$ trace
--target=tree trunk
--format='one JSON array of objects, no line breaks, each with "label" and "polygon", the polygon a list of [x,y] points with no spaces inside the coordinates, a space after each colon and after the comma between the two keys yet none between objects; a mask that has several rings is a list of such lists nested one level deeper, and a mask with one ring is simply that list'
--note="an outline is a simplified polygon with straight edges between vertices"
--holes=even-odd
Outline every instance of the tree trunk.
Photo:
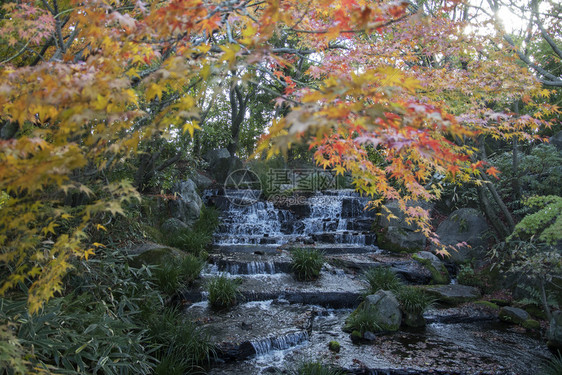
[{"label": "tree trunk", "polygon": [[486,192],[483,186],[479,185],[481,186],[477,186],[480,208],[484,213],[501,240],[505,239],[510,233],[508,229],[498,217],[494,211],[491,205],[486,196]]},{"label": "tree trunk", "polygon": [[247,105],[250,95],[250,93],[247,94],[245,99],[237,83],[231,89],[229,95],[231,107],[231,140],[227,148],[232,157],[237,153],[239,145],[239,138],[241,126],[243,122],[246,111]]}]

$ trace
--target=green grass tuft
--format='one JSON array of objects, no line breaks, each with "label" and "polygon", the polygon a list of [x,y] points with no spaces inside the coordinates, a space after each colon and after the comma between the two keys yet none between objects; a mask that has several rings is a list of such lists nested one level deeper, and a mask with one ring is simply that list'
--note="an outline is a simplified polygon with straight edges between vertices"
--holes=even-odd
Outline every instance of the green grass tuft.
[{"label": "green grass tuft", "polygon": [[240,294],[238,290],[241,282],[239,279],[230,279],[223,275],[221,275],[210,280],[207,285],[209,305],[216,310],[228,309],[236,305]]},{"label": "green grass tuft", "polygon": [[323,253],[315,249],[307,249],[297,248],[292,251],[292,261],[291,265],[296,277],[300,281],[310,281],[318,279],[322,267],[324,263],[324,257]]},{"label": "green grass tuft", "polygon": [[420,315],[430,307],[435,301],[418,288],[410,286],[404,286],[396,292],[396,296],[400,304],[402,311],[409,314],[416,315]]},{"label": "green grass tuft", "polygon": [[384,267],[374,267],[365,272],[364,277],[369,285],[369,289],[367,290],[367,294],[373,294],[380,290],[386,290],[395,292],[400,289],[403,285],[401,281],[397,277],[394,272],[388,268]]}]

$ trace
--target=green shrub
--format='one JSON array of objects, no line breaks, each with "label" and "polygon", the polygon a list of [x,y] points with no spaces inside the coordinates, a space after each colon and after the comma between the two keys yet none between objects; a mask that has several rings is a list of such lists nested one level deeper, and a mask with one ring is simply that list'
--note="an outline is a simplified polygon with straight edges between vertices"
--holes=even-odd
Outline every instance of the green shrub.
[{"label": "green shrub", "polygon": [[297,279],[301,281],[309,281],[316,280],[320,276],[320,272],[324,262],[324,257],[323,253],[315,249],[305,249],[299,248],[293,250],[291,254],[292,258],[291,266]]},{"label": "green shrub", "polygon": [[236,305],[238,298],[240,294],[238,290],[241,281],[238,279],[230,279],[223,275],[210,279],[207,285],[209,303],[212,308],[217,310],[226,309]]},{"label": "green shrub", "polygon": [[396,292],[396,296],[400,304],[400,306],[403,312],[413,315],[420,315],[429,308],[433,304],[433,300],[422,291],[424,290],[410,286],[404,286]]},{"label": "green shrub", "polygon": [[369,284],[369,288],[366,294],[373,294],[380,290],[396,291],[400,289],[403,284],[397,277],[393,271],[386,267],[374,267],[365,272],[364,277]]},{"label": "green shrub", "polygon": [[201,208],[200,216],[194,225],[193,230],[199,232],[204,232],[212,235],[218,226],[220,222],[219,217],[220,213],[217,209],[212,207],[208,207],[203,205]]},{"label": "green shrub", "polygon": [[78,296],[72,295],[51,299],[38,314],[32,316],[28,313],[25,300],[1,300],[0,321],[17,321],[17,337],[20,344],[30,354],[25,357],[34,367],[45,368],[50,366],[50,372],[73,374],[99,373],[112,374],[151,374],[156,360],[145,347],[144,342],[146,338],[140,324],[135,324],[134,317],[138,311],[135,302],[129,300],[119,303],[121,309],[113,310],[108,302],[100,303],[89,294],[82,294]]}]

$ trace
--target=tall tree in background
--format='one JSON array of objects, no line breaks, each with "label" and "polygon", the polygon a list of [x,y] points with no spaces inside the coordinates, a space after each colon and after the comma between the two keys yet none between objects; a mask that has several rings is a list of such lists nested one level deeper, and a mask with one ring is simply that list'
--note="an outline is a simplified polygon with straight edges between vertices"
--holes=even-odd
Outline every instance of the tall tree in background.
[{"label": "tall tree in background", "polygon": [[[103,213],[122,214],[122,203],[139,197],[130,182],[105,179],[105,171],[135,155],[141,142],[181,132],[192,136],[205,116],[207,89],[217,82],[228,82],[233,72],[244,72],[229,88],[232,126],[243,120],[254,78],[245,72],[258,70],[282,84],[275,103],[280,109],[258,151],[285,152],[295,143],[306,141],[315,149],[317,164],[341,173],[351,171],[357,189],[373,198],[375,206],[394,198],[432,241],[427,212],[407,205],[410,200],[430,200],[440,196],[438,173],[454,180],[497,173],[475,158],[472,146],[463,141],[482,132],[503,136],[534,137],[522,130],[538,126],[530,119],[515,125],[502,120],[501,113],[487,109],[483,102],[508,103],[520,97],[531,98],[541,92],[536,79],[484,38],[466,32],[470,16],[452,20],[449,15],[464,5],[447,0],[427,14],[406,1],[319,0],[225,1],[200,0],[136,1],[79,1],[43,0],[4,3],[0,31],[0,102],[1,140],[0,189],[4,195],[0,208],[0,294],[24,281],[29,287],[29,305],[32,312],[61,289],[61,279],[69,267],[70,256],[92,256],[98,243],[89,244],[88,232],[105,229],[101,220]],[[78,191],[89,197],[86,203],[75,208],[65,204],[65,195]],[[375,146],[385,158],[384,166],[369,161],[366,148]],[[301,81],[290,72],[301,69],[305,58],[311,66],[303,73],[314,79]],[[238,130],[233,129],[231,142],[235,148]]]}]

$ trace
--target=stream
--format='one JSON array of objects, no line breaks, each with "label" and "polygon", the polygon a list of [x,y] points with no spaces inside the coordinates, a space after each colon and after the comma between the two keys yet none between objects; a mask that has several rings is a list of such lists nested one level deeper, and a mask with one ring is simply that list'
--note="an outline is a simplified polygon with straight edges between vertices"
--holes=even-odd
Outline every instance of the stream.
[{"label": "stream", "polygon": [[[496,314],[476,305],[467,304],[456,307],[439,306],[425,313],[427,325],[420,329],[404,329],[392,334],[378,335],[371,341],[355,344],[342,329],[344,320],[360,302],[365,284],[360,273],[369,267],[388,266],[407,284],[430,284],[431,276],[427,270],[408,256],[389,253],[376,248],[376,237],[370,230],[374,214],[362,209],[368,200],[349,190],[310,194],[294,204],[276,205],[269,201],[244,202],[244,192],[212,190],[205,193],[206,202],[222,209],[221,224],[215,235],[215,246],[210,255],[211,262],[202,273],[202,286],[206,279],[220,275],[241,279],[242,303],[228,311],[216,312],[210,310],[202,287],[186,291],[183,296],[187,316],[204,326],[217,348],[217,359],[211,369],[210,374],[276,374],[295,367],[302,361],[320,361],[333,364],[352,374],[533,374],[539,363],[550,356],[543,339],[527,332],[521,327],[499,322]],[[327,261],[318,280],[311,282],[299,282],[291,275],[289,246],[313,247],[324,251]],[[335,340],[341,344],[341,351],[337,354],[328,349],[328,343]]]}]

